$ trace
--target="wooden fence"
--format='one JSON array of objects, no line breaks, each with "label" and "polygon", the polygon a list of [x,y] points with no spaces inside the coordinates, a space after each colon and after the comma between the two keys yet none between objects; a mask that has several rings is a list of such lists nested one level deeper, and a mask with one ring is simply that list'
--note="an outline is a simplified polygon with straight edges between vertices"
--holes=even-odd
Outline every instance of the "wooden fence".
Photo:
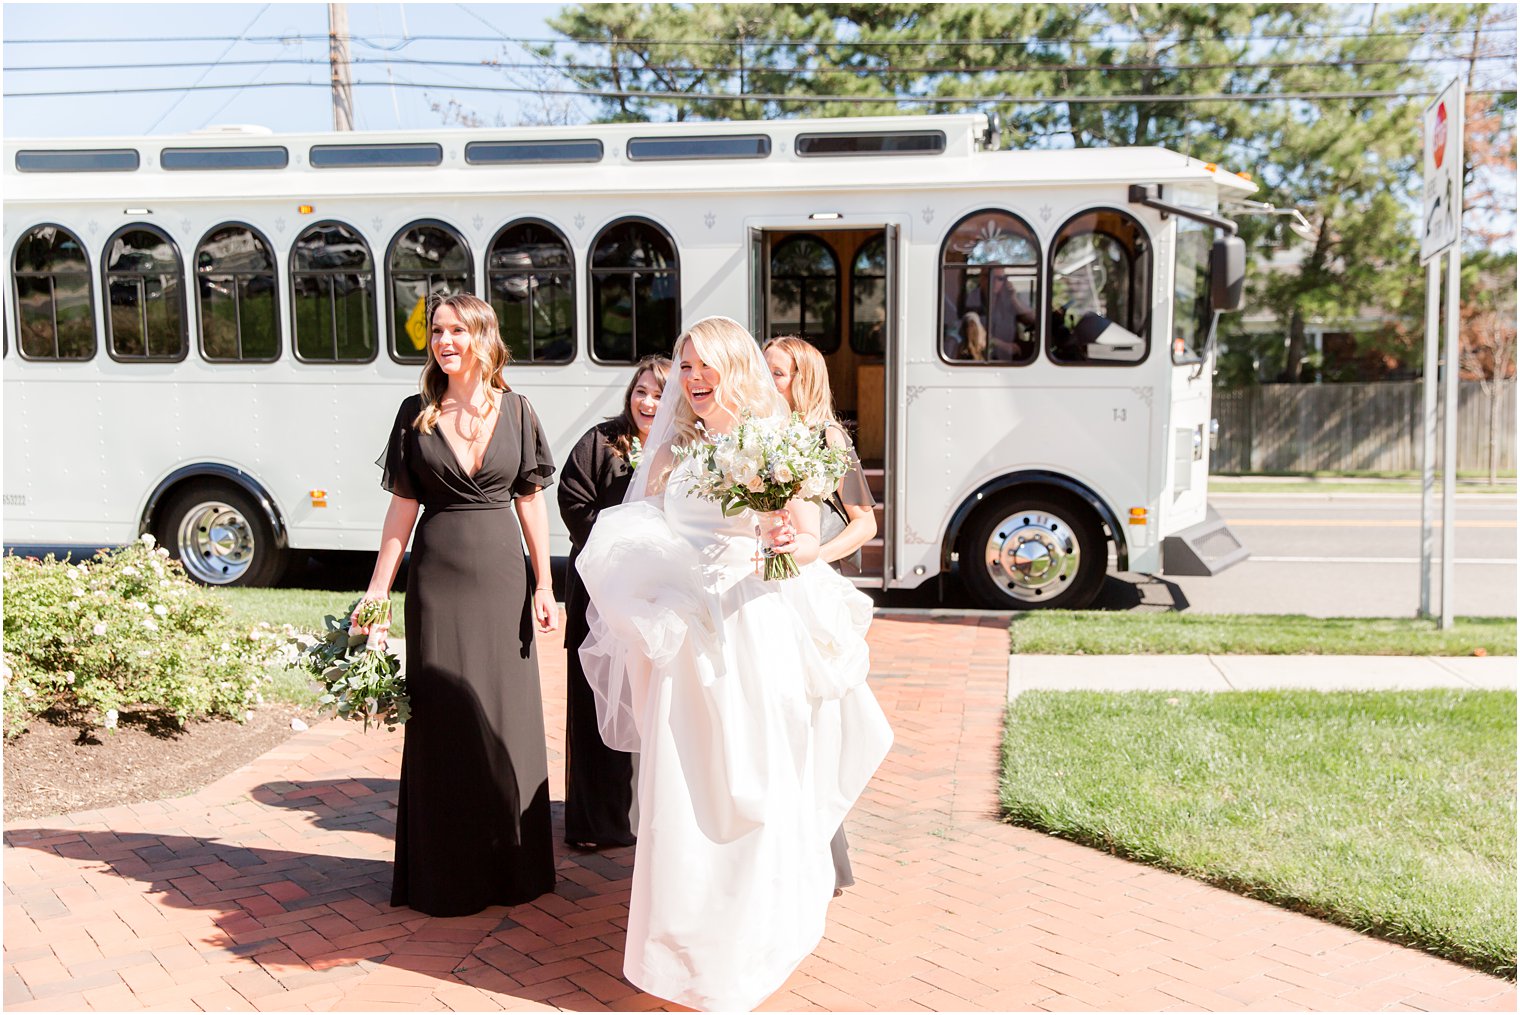
[{"label": "wooden fence", "polygon": [[[1214,392],[1213,413],[1220,425],[1218,446],[1212,454],[1211,471],[1224,474],[1241,473],[1370,470],[1383,471],[1416,471],[1420,469],[1422,386],[1419,381],[1367,383],[1277,384]],[[1457,470],[1485,474],[1488,468],[1490,411],[1489,399],[1478,382],[1459,383]],[[1498,412],[1495,418],[1497,469],[1502,473],[1515,471],[1516,385],[1512,379],[1494,387]],[[1437,453],[1439,463],[1441,437],[1438,430]]]}]

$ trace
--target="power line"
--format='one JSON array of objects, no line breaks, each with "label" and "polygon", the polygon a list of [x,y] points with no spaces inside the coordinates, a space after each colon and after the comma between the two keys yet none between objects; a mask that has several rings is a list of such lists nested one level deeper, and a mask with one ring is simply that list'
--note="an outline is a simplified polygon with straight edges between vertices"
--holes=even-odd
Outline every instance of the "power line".
[{"label": "power line", "polygon": [[[1332,33],[1312,35],[1292,34],[1116,39],[1036,38],[1025,40],[993,39],[941,39],[878,41],[858,40],[774,40],[752,37],[741,39],[689,39],[527,38],[500,36],[501,41],[523,44],[597,46],[734,46],[790,48],[829,47],[867,49],[902,47],[989,47],[1086,46],[1109,47],[1150,43],[1171,45],[1200,41],[1231,43],[1270,41],[1292,41],[1313,42],[1386,38],[1405,38],[1502,33],[1513,35],[1512,26],[1484,26],[1476,28],[1371,32]],[[91,38],[5,39],[4,45],[226,42],[233,36],[204,36]],[[421,41],[458,42],[483,42],[481,35],[420,34],[408,36],[378,35],[350,36],[351,42],[377,46],[383,40],[408,44]],[[326,42],[326,36],[296,35],[247,36],[243,41],[262,43]]]},{"label": "power line", "polygon": [[[1422,98],[1439,94],[1433,89],[1401,91],[1379,90],[1275,93],[1166,94],[1015,96],[863,96],[747,93],[708,93],[597,89],[568,89],[405,82],[397,82],[395,86],[435,90],[560,95],[594,98],[629,98],[676,101],[878,104],[917,105],[1039,105],[1053,103],[1082,104],[1167,104],[1201,102],[1255,102]],[[150,87],[91,89],[4,93],[5,98],[26,98],[163,93],[183,90],[181,85]],[[200,85],[194,90],[209,91],[242,88],[330,87],[326,80]],[[1493,88],[1468,90],[1469,95],[1513,95],[1516,89]],[[352,87],[392,87],[389,81],[354,81]]]},{"label": "power line", "polygon": [[[1391,58],[1369,59],[1199,63],[1137,63],[922,66],[873,65],[868,67],[744,67],[744,71],[789,76],[855,72],[941,74],[989,73],[1171,71],[1236,69],[1243,70],[1269,70],[1327,66],[1364,66],[1470,62],[1515,61],[1517,52],[1471,56],[1461,54],[1400,59]],[[658,64],[637,67],[588,64],[409,58],[357,59],[350,61],[352,65],[402,65],[440,67],[470,67],[486,69],[546,69],[561,73],[622,71],[627,72],[657,71],[737,73],[741,67],[724,65]],[[35,72],[66,72],[190,68],[207,65],[205,61],[177,61],[169,68],[161,61],[142,63],[7,66],[6,73]],[[327,65],[327,59],[300,58],[279,60],[241,60],[213,62],[212,66],[292,66]]]},{"label": "power line", "polygon": [[[215,61],[211,62],[191,86],[191,90],[199,85],[235,46],[269,8],[270,3],[265,3],[238,35],[222,52]],[[150,133],[191,93],[188,89],[166,109],[159,116],[149,127],[145,133]]]}]

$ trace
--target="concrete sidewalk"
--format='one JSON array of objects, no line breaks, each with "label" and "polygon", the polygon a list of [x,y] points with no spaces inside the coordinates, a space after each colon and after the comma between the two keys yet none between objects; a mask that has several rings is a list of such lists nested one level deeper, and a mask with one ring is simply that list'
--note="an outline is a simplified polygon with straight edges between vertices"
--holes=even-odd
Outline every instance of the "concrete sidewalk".
[{"label": "concrete sidewalk", "polygon": [[1288,689],[1336,691],[1403,690],[1430,688],[1509,690],[1516,689],[1517,657],[1232,655],[1016,655],[1009,656],[1007,691],[1009,700],[1028,690],[1161,691],[1211,691]]},{"label": "concrete sidewalk", "polygon": [[[441,920],[388,905],[401,737],[328,720],[192,796],[11,823],[4,829],[4,1003],[6,1010],[652,1010],[670,1006],[625,982],[621,968],[633,849],[578,853],[561,845],[561,804],[554,803],[558,886],[533,903]],[[773,1010],[1516,1010],[1515,984],[1442,959],[999,820],[998,752],[1007,685],[1007,623],[992,617],[933,618],[884,615],[871,628],[872,685],[895,729],[895,746],[847,821],[857,884],[831,903],[825,940],[763,1008]],[[557,635],[539,639],[552,800],[563,800],[564,655]]]}]

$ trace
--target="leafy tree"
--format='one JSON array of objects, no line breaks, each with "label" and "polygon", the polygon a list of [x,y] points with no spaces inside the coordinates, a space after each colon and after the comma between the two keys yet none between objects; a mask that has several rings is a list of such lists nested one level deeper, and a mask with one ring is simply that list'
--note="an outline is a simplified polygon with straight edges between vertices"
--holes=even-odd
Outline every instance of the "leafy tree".
[{"label": "leafy tree", "polygon": [[[1348,320],[1367,307],[1386,312],[1390,325],[1358,338],[1364,352],[1392,362],[1417,363],[1424,293],[1413,220],[1419,204],[1419,117],[1427,97],[1413,94],[1463,72],[1472,92],[1503,86],[1502,95],[1471,94],[1468,106],[1466,221],[1476,246],[1513,245],[1515,141],[1513,63],[1494,58],[1513,53],[1513,5],[1469,4],[1352,5],[1263,3],[905,4],[731,4],[585,4],[568,6],[548,23],[571,44],[538,47],[546,69],[590,94],[596,119],[619,121],[878,115],[990,108],[1004,111],[1014,147],[1160,145],[1252,172],[1266,202],[1303,211],[1313,226],[1311,240],[1287,234],[1276,219],[1241,219],[1253,259],[1252,303],[1272,309],[1287,337],[1245,337],[1237,317],[1225,317],[1231,356],[1221,361],[1221,377],[1243,382],[1263,372],[1285,382],[1312,379],[1317,366],[1306,343],[1310,322]],[[1274,236],[1296,269],[1260,271]],[[1263,96],[1326,95],[1332,97],[1259,101]]]}]

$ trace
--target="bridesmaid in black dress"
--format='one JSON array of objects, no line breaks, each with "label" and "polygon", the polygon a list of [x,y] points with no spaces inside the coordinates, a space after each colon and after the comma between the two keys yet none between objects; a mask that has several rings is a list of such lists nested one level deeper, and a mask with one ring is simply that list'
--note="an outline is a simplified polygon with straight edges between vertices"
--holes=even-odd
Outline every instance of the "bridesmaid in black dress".
[{"label": "bridesmaid in black dress", "polygon": [[590,850],[634,844],[635,836],[629,821],[634,792],[632,755],[607,747],[600,736],[594,695],[583,673],[578,651],[587,634],[586,608],[589,600],[574,564],[601,510],[621,503],[633,471],[631,461],[636,437],[642,444],[655,415],[671,364],[662,356],[648,356],[636,363],[619,415],[590,428],[573,448],[560,476],[558,503],[572,543],[565,590],[567,675],[565,842],[576,848]]},{"label": "bridesmaid in black dress", "polygon": [[553,890],[555,881],[543,716],[533,631],[553,631],[558,620],[550,582],[547,508],[541,492],[555,469],[535,414],[525,398],[509,390],[501,373],[508,357],[491,306],[468,293],[442,297],[434,309],[421,393],[402,402],[382,458],[383,485],[392,495],[366,600],[386,598],[419,512],[406,584],[407,674],[413,716],[405,725],[391,903],[435,916],[462,916],[495,905],[518,905]]}]

